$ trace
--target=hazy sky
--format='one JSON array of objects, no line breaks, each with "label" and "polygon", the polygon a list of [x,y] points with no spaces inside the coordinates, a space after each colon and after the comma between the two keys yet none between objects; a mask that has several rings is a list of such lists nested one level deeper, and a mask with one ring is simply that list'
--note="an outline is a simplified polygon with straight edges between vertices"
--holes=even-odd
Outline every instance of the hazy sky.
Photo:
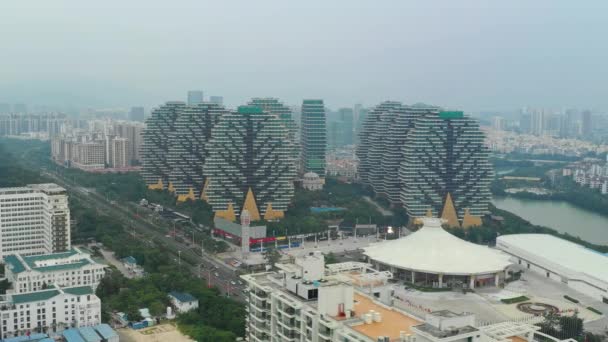
[{"label": "hazy sky", "polygon": [[332,107],[349,106],[357,102],[372,105],[385,99],[429,103],[468,110],[510,109],[525,105],[555,107],[566,106],[608,108],[608,1],[507,0],[385,1],[290,0],[272,1],[194,1],[114,0],[92,1],[4,0],[0,6],[0,102],[105,106],[153,105],[172,99],[184,100],[187,89],[202,89],[207,95],[223,95],[228,105],[238,105],[255,96],[275,96],[290,104],[300,103],[303,98],[322,98]]}]

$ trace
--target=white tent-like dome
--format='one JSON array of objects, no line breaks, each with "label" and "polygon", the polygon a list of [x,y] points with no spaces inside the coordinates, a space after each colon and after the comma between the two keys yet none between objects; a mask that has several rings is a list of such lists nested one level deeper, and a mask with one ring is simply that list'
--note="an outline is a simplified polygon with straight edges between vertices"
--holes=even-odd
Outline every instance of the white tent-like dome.
[{"label": "white tent-like dome", "polygon": [[424,273],[445,275],[468,276],[495,274],[503,272],[513,263],[509,261],[510,256],[498,250],[465,241],[445,231],[441,226],[441,219],[435,218],[423,218],[423,227],[417,231],[405,237],[396,240],[392,240],[374,244],[364,249],[364,254],[377,263],[398,269]]}]

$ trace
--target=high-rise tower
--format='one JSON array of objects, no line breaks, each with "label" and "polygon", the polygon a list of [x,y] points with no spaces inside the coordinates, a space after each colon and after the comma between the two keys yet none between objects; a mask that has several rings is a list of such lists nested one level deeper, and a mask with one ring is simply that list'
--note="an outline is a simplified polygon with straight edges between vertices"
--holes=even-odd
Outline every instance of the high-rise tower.
[{"label": "high-rise tower", "polygon": [[429,209],[437,215],[452,204],[445,202],[450,196],[459,220],[463,220],[466,215],[480,217],[487,214],[491,198],[490,184],[494,174],[489,159],[489,151],[484,143],[484,136],[477,121],[457,111],[442,111],[417,116],[403,144],[403,158],[399,172],[401,184],[401,200],[409,215],[413,217],[423,216]]},{"label": "high-rise tower", "polygon": [[193,200],[201,198],[205,182],[203,174],[203,168],[207,155],[206,147],[211,137],[212,128],[218,123],[220,117],[227,112],[222,105],[210,103],[203,103],[184,107],[175,123],[175,130],[171,137],[169,152],[167,159],[171,169],[169,180],[169,187],[177,196],[178,201]]},{"label": "high-rise tower", "polygon": [[301,123],[302,131],[301,135],[302,155],[301,165],[303,173],[310,172],[315,172],[321,177],[325,177],[325,169],[326,165],[325,154],[327,147],[326,116],[323,100],[317,100],[311,99],[303,101],[301,119]]},{"label": "high-rise tower", "polygon": [[147,126],[142,134],[143,143],[141,152],[142,166],[142,176],[147,186],[151,189],[164,189],[168,186],[171,167],[167,161],[167,157],[169,150],[169,142],[171,134],[175,131],[175,123],[179,115],[186,105],[182,102],[167,102],[167,103],[153,110],[149,118],[146,120]]},{"label": "high-rise tower", "polygon": [[204,167],[204,175],[209,180],[205,194],[217,216],[232,219],[245,208],[249,211],[252,221],[262,218],[269,220],[283,217],[294,193],[295,164],[293,158],[293,145],[287,137],[287,130],[277,116],[254,106],[242,106],[236,111],[223,114],[212,131],[207,156]]},{"label": "high-rise tower", "polygon": [[203,91],[197,90],[192,90],[188,92],[187,104],[191,106],[194,105],[201,103],[204,101]]}]

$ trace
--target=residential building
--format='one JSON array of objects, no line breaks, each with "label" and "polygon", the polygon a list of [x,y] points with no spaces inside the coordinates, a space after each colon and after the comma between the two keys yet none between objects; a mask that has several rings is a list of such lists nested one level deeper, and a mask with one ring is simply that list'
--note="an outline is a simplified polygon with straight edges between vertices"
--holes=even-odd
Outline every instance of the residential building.
[{"label": "residential building", "polygon": [[184,313],[192,310],[196,310],[199,305],[199,301],[195,297],[188,293],[184,293],[175,291],[169,292],[169,298],[172,304],[176,309],[177,313]]},{"label": "residential building", "polygon": [[22,294],[9,294],[0,296],[0,314],[2,321],[2,338],[17,336],[27,331],[48,332],[60,332],[69,327],[95,326],[101,323],[101,302],[90,286],[70,287],[60,287],[55,285],[46,290]]},{"label": "residential building", "polygon": [[481,225],[480,217],[488,213],[488,207],[491,200],[490,184],[494,176],[492,165],[489,161],[489,151],[484,142],[485,137],[477,121],[458,111],[441,111],[417,117],[404,142],[403,157],[399,171],[399,178],[402,185],[400,196],[403,206],[411,217],[422,217],[430,210],[443,217],[444,211],[453,208],[459,221],[465,224],[464,219],[467,214]]},{"label": "residential building", "polygon": [[57,285],[63,287],[90,286],[95,290],[103,277],[107,266],[94,261],[89,254],[83,252],[77,248],[73,248],[67,252],[39,255],[32,255],[28,256],[19,254],[8,255],[4,257],[4,262],[6,266],[5,271],[6,278],[10,281],[13,287],[6,292],[13,293],[25,293],[41,291],[53,285]]},{"label": "residential building", "polygon": [[178,201],[195,200],[201,198],[205,183],[205,178],[203,174],[203,168],[208,152],[206,148],[211,137],[211,131],[222,115],[228,112],[223,106],[210,103],[201,103],[196,105],[184,107],[175,123],[175,133],[169,138],[169,152],[167,156],[167,162],[171,169],[169,176],[169,182],[168,189],[177,196]]},{"label": "residential building", "polygon": [[0,188],[0,258],[11,254],[34,255],[68,251],[71,247],[70,236],[70,211],[68,205],[68,197],[65,189],[55,184],[32,184],[24,187]]},{"label": "residential building", "polygon": [[129,166],[139,164],[141,161],[140,151],[143,143],[142,134],[145,128],[144,124],[137,122],[130,122],[120,121],[113,124],[113,133],[118,137],[127,139],[129,144],[127,149],[129,149],[128,154],[130,158],[129,162]]},{"label": "residential building", "polygon": [[268,220],[282,217],[294,194],[295,165],[293,155],[293,146],[287,135],[287,130],[282,122],[274,115],[256,106],[241,106],[235,111],[222,115],[212,131],[208,147],[208,155],[205,162],[203,175],[209,179],[204,193],[215,214],[233,221],[243,209],[249,210],[253,222],[263,217]]},{"label": "residential building", "polygon": [[586,110],[587,111],[583,111],[581,118],[581,135],[582,137],[587,139],[591,136],[593,127],[592,124],[592,115],[590,111]]},{"label": "residential building", "polygon": [[204,101],[203,91],[197,90],[190,90],[192,91],[188,91],[187,104],[191,106],[194,105],[201,103]]},{"label": "residential building", "polygon": [[106,144],[102,141],[89,141],[91,142],[78,143],[74,144],[71,164],[74,167],[86,170],[91,170],[104,169],[106,164]]},{"label": "residential building", "polygon": [[124,168],[130,166],[132,158],[131,153],[130,143],[128,139],[124,138],[120,138],[116,137],[110,141],[111,147],[111,153],[110,166],[113,168]]},{"label": "residential building", "polygon": [[402,106],[401,102],[386,101],[369,111],[367,116],[362,124],[362,129],[359,136],[360,143],[359,144],[356,151],[356,155],[359,159],[359,169],[358,171],[360,180],[365,184],[370,184],[369,177],[371,169],[377,165],[379,160],[379,155],[370,152],[373,146],[377,146],[380,132],[377,128],[378,124],[386,114],[394,108],[397,108]]},{"label": "residential building", "polygon": [[313,172],[323,178],[325,177],[326,169],[326,154],[327,144],[326,121],[326,114],[323,100],[317,99],[309,99],[302,102],[301,125],[302,129],[301,138],[302,153],[301,170],[304,173]]},{"label": "residential building", "polygon": [[150,116],[146,121],[147,125],[142,134],[143,140],[141,152],[142,168],[141,174],[147,186],[152,189],[158,189],[162,190],[168,187],[171,165],[169,165],[167,158],[169,152],[171,135],[175,133],[175,124],[179,115],[185,107],[185,103],[181,102],[168,102],[153,110]]},{"label": "residential building", "polygon": [[353,137],[354,133],[354,114],[352,108],[340,108],[338,111],[340,119],[341,135],[342,139],[340,142],[340,146],[352,145],[354,141]]},{"label": "residential building", "polygon": [[220,105],[223,105],[223,96],[210,96],[209,98],[209,102],[212,103]]},{"label": "residential building", "polygon": [[362,183],[368,186],[378,195],[385,197],[394,205],[402,205],[411,217],[422,217],[429,211],[441,216],[449,194],[453,203],[459,221],[463,220],[466,210],[471,215],[479,218],[487,213],[490,199],[489,185],[493,176],[491,165],[488,159],[489,152],[484,143],[484,137],[477,122],[460,112],[446,112],[437,107],[421,104],[407,106],[396,102],[384,102],[372,110],[367,118],[356,153],[360,161],[359,168],[359,176]]},{"label": "residential building", "polygon": [[267,98],[252,98],[247,105],[258,107],[272,115],[277,117],[287,130],[287,138],[291,143],[293,147],[292,150],[292,157],[296,163],[298,163],[300,148],[299,143],[296,139],[297,130],[297,126],[292,117],[293,113],[291,108],[287,106],[278,99],[269,97]]}]

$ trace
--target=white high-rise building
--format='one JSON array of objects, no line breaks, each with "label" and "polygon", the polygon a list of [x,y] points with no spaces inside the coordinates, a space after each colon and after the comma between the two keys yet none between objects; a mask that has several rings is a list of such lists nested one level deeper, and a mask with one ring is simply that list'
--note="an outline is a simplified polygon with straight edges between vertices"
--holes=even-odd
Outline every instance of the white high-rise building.
[{"label": "white high-rise building", "polygon": [[53,183],[46,184],[32,184],[24,187],[0,188],[0,258],[11,254],[34,255],[69,251],[71,247],[70,237],[70,213],[68,205],[68,197],[65,189]]},{"label": "white high-rise building", "polygon": [[125,138],[114,138],[111,142],[111,151],[112,149],[111,157],[110,166],[114,168],[124,168],[130,166],[130,162],[132,159],[130,145],[130,141]]}]

